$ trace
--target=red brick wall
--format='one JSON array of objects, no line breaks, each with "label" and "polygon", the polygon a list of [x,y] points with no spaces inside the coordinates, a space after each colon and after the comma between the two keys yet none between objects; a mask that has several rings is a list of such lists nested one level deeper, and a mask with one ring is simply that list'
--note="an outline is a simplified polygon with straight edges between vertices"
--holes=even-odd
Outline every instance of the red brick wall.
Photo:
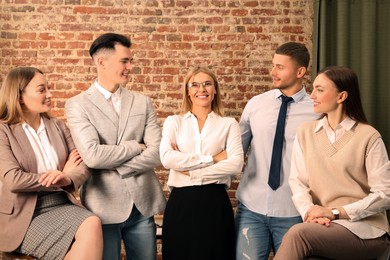
[{"label": "red brick wall", "polygon": [[[124,34],[130,37],[133,43],[134,63],[132,80],[128,85],[129,89],[146,94],[153,99],[160,123],[170,114],[178,112],[182,96],[181,91],[183,77],[191,66],[198,64],[208,66],[217,74],[222,87],[226,115],[239,119],[246,102],[253,96],[270,89],[270,78],[269,74],[273,52],[278,45],[287,41],[297,41],[305,43],[311,51],[313,5],[311,0],[195,0],[191,1],[179,0],[111,0],[0,0],[0,25],[1,29],[0,42],[0,84],[11,67],[20,66],[35,66],[44,70],[53,88],[54,102],[53,114],[65,119],[63,107],[66,99],[89,87],[95,76],[95,71],[88,53],[91,42],[101,33],[112,32]],[[161,168],[157,171],[165,191],[166,185],[167,171]],[[235,206],[234,194],[238,184],[238,176],[229,192]]]}]

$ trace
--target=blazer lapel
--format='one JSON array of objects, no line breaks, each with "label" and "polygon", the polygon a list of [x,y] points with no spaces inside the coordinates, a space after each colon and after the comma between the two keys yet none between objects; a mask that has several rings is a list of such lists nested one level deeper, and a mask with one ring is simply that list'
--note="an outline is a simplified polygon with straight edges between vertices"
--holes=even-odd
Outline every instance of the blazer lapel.
[{"label": "blazer lapel", "polygon": [[66,149],[67,145],[63,135],[60,135],[61,131],[57,125],[51,120],[46,118],[44,118],[44,122],[47,134],[51,144],[56,152],[58,157],[59,165],[58,164],[59,169],[57,170],[62,170],[67,160],[68,151]]},{"label": "blazer lapel", "polygon": [[121,108],[119,121],[118,134],[118,141],[116,142],[120,143],[121,138],[122,138],[128,122],[129,116],[131,109],[134,97],[130,92],[125,90],[126,89],[122,89],[121,92]]},{"label": "blazer lapel", "polygon": [[112,121],[117,128],[118,128],[119,122],[119,118],[112,105],[108,102],[103,95],[97,88],[92,85],[86,92],[88,98],[108,119]]},{"label": "blazer lapel", "polygon": [[37,163],[36,159],[35,154],[28,138],[22,126],[22,124],[16,124],[18,125],[13,125],[12,124],[11,129],[13,129],[15,139],[17,140],[20,146],[22,151],[23,151],[26,158],[26,170],[31,171],[29,172],[37,173]]}]

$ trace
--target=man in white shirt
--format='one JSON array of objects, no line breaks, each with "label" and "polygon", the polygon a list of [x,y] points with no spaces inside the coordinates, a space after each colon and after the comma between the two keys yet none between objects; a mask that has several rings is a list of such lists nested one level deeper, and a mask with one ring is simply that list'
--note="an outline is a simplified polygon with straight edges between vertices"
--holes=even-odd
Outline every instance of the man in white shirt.
[{"label": "man in white shirt", "polygon": [[[273,67],[271,71],[274,89],[254,97],[247,103],[240,120],[242,142],[244,153],[249,156],[236,195],[239,202],[236,217],[237,245],[237,259],[267,259],[271,249],[277,251],[283,236],[291,226],[302,221],[300,216],[291,199],[292,194],[288,182],[292,148],[297,126],[304,122],[316,119],[318,117],[313,111],[313,104],[308,95],[303,84],[303,79],[308,67],[310,58],[309,52],[303,44],[292,42],[288,42],[278,47],[273,58]],[[271,157],[273,157],[274,140],[282,96],[293,98],[287,106],[287,112],[284,130],[284,143],[280,152],[275,153],[281,156],[280,169],[276,171],[280,182],[275,186],[269,184]]]}]

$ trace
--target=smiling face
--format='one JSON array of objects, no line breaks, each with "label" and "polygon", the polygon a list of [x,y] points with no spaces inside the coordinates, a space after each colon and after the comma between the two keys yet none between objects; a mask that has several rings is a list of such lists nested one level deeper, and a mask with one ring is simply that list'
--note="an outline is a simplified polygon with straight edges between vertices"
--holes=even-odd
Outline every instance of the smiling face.
[{"label": "smiling face", "polygon": [[98,55],[97,53],[96,61],[98,68],[98,80],[101,85],[110,91],[117,91],[114,87],[119,85],[126,84],[130,79],[130,72],[132,68],[132,56],[130,48],[117,44],[115,45],[115,50],[102,50]]},{"label": "smiling face", "polygon": [[303,76],[305,75],[306,71],[305,67],[299,67],[290,56],[286,55],[279,54],[275,54],[272,61],[273,65],[271,72],[272,79],[274,88],[279,89],[284,92],[294,89],[293,93],[301,89],[301,81]]},{"label": "smiling face", "polygon": [[40,73],[36,72],[34,77],[29,83],[23,90],[21,96],[21,103],[24,113],[27,114],[34,115],[50,111],[51,107],[51,99],[52,95],[45,76]]},{"label": "smiling face", "polygon": [[199,107],[208,108],[211,112],[212,106],[212,102],[214,98],[215,92],[214,81],[212,77],[205,73],[201,72],[194,75],[189,81],[187,85],[188,91],[188,95],[192,103],[192,107]]},{"label": "smiling face", "polygon": [[313,83],[313,90],[310,97],[314,102],[314,112],[321,114],[328,114],[333,112],[337,110],[342,104],[346,97],[345,98],[346,92],[339,92],[334,82],[329,79],[325,74],[319,74],[315,79]]}]

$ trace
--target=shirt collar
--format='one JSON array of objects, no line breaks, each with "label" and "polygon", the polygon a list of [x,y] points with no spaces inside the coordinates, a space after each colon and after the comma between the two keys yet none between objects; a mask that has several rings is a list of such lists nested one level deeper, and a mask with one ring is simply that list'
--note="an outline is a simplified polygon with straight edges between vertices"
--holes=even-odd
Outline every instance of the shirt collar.
[{"label": "shirt collar", "polygon": [[[298,102],[302,100],[307,94],[305,87],[302,86],[301,90],[296,93],[292,96],[291,97],[293,98],[294,102]],[[281,95],[284,95],[280,89],[276,89],[275,94],[275,99],[276,99],[280,98]]]},{"label": "shirt collar", "polygon": [[[347,131],[351,130],[352,128],[356,123],[357,122],[349,117],[347,117],[336,127],[341,127],[345,129]],[[325,116],[320,120],[319,120],[314,131],[314,132],[318,132],[321,128],[326,128],[324,127],[329,126],[327,118],[327,116]]]},{"label": "shirt collar", "polygon": [[[41,115],[40,120],[40,125],[37,131],[37,134],[39,134],[43,131],[45,130],[45,126],[44,121]],[[23,122],[22,125],[23,129],[30,130],[28,129],[32,129],[32,127],[28,124],[25,122]]]},{"label": "shirt collar", "polygon": [[[183,117],[184,119],[191,118],[193,116],[195,116],[190,112],[192,111],[188,111]],[[217,115],[214,111],[211,111],[208,115],[208,117],[214,118],[218,116]]]},{"label": "shirt collar", "polygon": [[99,84],[96,80],[93,85],[102,93],[104,97],[108,100],[110,99],[112,95],[116,95],[116,96],[120,97],[121,91],[121,87],[119,87],[117,91],[114,93],[112,93]]}]

